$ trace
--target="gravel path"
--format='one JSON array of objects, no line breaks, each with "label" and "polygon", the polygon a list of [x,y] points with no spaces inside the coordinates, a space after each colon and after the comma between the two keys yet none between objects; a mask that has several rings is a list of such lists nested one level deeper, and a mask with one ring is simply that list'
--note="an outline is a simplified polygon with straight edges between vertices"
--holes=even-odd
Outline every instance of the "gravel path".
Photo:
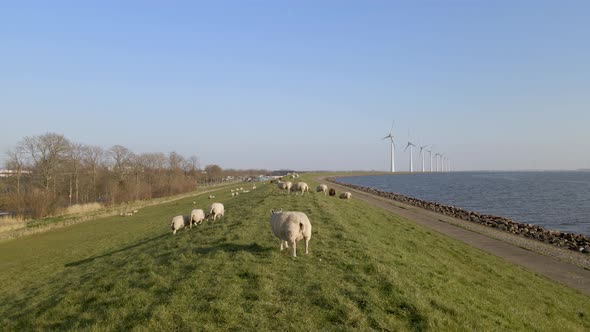
[{"label": "gravel path", "polygon": [[447,216],[441,214],[402,203],[330,182],[323,177],[316,180],[340,191],[349,191],[353,193],[353,198],[357,198],[384,209],[409,220],[432,229],[484,251],[524,267],[544,276],[578,290],[585,294],[590,296],[590,256],[523,237],[482,225]]}]

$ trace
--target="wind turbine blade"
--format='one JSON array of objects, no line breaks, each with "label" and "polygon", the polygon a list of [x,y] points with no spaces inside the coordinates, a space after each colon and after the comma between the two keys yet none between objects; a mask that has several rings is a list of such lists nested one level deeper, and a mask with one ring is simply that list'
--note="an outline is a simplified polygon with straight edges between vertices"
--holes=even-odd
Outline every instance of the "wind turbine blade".
[{"label": "wind turbine blade", "polygon": [[392,131],[394,126],[395,120],[393,120],[392,123],[390,130],[390,135]]}]

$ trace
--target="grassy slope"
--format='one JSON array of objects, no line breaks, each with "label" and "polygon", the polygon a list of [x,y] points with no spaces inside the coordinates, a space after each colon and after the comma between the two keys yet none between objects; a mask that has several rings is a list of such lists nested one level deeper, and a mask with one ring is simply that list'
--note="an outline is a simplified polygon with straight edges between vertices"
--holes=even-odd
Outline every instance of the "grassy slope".
[{"label": "grassy slope", "polygon": [[[110,217],[0,244],[0,326],[4,331],[36,328],[122,330],[137,329],[170,330],[175,329],[222,330],[331,330],[353,329],[418,330],[590,330],[590,303],[588,297],[568,288],[356,200],[347,202],[313,193],[300,196],[279,194],[271,185],[231,199],[227,188],[215,196],[226,205],[226,215],[221,222],[208,223],[172,237],[167,224],[171,216],[191,211],[193,198],[146,208],[133,217]],[[278,241],[271,234],[268,222],[270,208],[305,211],[313,223],[310,255],[304,255],[301,244],[296,260],[278,250]],[[211,202],[205,197],[198,197],[196,206],[205,207]],[[311,188],[316,184],[307,178]]]}]

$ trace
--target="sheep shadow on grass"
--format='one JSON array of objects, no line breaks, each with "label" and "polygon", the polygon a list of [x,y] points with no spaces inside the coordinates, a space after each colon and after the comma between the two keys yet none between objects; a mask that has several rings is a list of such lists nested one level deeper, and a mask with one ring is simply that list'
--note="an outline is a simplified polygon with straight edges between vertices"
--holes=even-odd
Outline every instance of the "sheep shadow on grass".
[{"label": "sheep shadow on grass", "polygon": [[229,252],[235,252],[244,251],[249,252],[255,254],[260,254],[269,252],[273,249],[269,247],[263,247],[256,243],[246,244],[224,243],[219,244],[207,247],[197,248],[193,249],[193,253],[202,254],[207,254],[216,252],[220,251]]},{"label": "sheep shadow on grass", "polygon": [[65,267],[72,267],[88,263],[100,258],[109,257],[115,254],[135,248],[152,242],[160,239],[164,237],[169,236],[169,232],[165,234],[162,234],[154,237],[143,240],[131,245],[122,248],[117,250],[107,252],[101,255],[91,257],[77,261],[64,264]]}]

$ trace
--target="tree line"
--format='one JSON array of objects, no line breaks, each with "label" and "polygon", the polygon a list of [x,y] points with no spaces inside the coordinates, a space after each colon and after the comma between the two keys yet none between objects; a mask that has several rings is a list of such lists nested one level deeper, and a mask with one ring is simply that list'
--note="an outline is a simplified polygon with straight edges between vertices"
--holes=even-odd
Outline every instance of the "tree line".
[{"label": "tree line", "polygon": [[108,205],[167,196],[191,191],[204,184],[222,182],[225,176],[231,174],[235,176],[245,175],[260,172],[255,170],[245,171],[224,171],[219,165],[208,165],[201,170],[198,157],[194,155],[186,157],[176,152],[165,153],[159,152],[136,153],[121,145],[115,145],[107,149],[97,146],[73,142],[60,134],[48,133],[38,136],[25,137],[12,149],[7,152],[5,168],[11,172],[0,179],[0,210],[7,210],[28,217],[42,217],[53,214],[60,209],[71,205],[98,202]]}]

